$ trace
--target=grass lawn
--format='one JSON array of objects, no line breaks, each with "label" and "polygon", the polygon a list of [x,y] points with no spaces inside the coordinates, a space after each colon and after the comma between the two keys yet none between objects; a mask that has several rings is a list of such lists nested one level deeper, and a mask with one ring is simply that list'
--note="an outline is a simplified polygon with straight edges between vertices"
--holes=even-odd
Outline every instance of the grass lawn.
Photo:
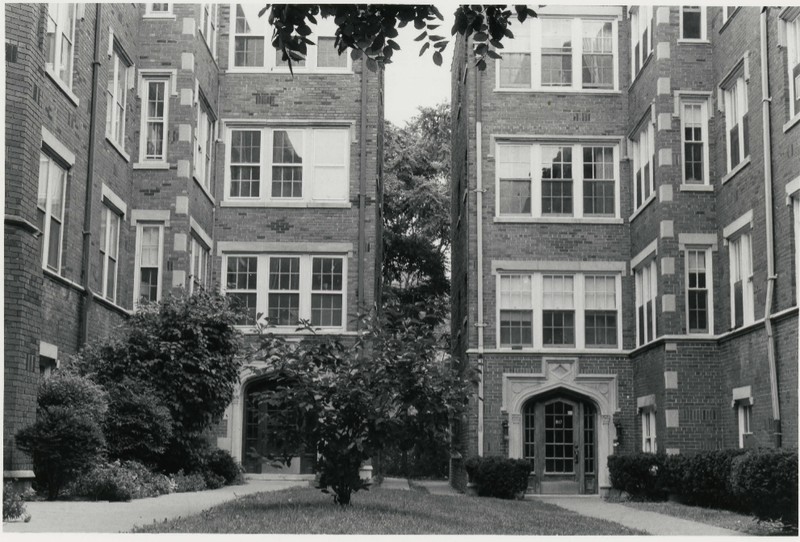
[{"label": "grass lawn", "polygon": [[790,533],[782,531],[781,524],[773,522],[759,522],[755,517],[739,514],[731,511],[683,505],[675,502],[621,502],[620,504],[636,509],[654,512],[737,531],[753,536],[787,535],[792,534],[796,536],[798,532]]},{"label": "grass lawn", "polygon": [[552,505],[534,501],[510,501],[488,498],[430,495],[417,491],[383,490],[379,488],[354,494],[351,507],[339,507],[333,503],[332,497],[312,488],[294,488],[285,490],[251,495],[215,507],[198,515],[154,524],[140,528],[136,532],[159,533],[268,533],[295,534],[482,534],[513,535],[625,535],[646,534],[611,522],[585,517]]}]

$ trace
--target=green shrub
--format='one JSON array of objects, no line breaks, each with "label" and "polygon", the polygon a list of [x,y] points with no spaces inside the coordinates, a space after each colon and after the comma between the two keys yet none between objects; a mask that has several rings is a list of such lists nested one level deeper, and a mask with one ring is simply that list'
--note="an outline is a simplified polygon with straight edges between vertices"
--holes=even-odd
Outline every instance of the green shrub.
[{"label": "green shrub", "polygon": [[510,499],[516,498],[528,488],[528,476],[532,470],[532,466],[529,461],[520,459],[511,459],[499,457],[472,457],[464,464],[470,479],[477,485],[478,495]]},{"label": "green shrub", "polygon": [[667,457],[667,468],[669,475],[667,485],[671,493],[678,495],[687,504],[709,507],[718,507],[736,509],[741,505],[739,499],[734,496],[731,486],[731,465],[733,460],[746,452],[741,449],[707,451],[688,456],[675,455]]},{"label": "green shrub", "polygon": [[733,459],[730,480],[735,497],[760,519],[779,519],[786,524],[798,526],[798,450],[772,449],[748,450],[750,451]]},{"label": "green shrub", "polygon": [[70,495],[89,498],[94,500],[127,501],[134,499],[152,497],[172,492],[172,485],[168,477],[162,474],[152,472],[140,463],[134,461],[116,462],[98,465],[75,481],[69,488]]},{"label": "green shrub", "polygon": [[[227,451],[220,449],[215,449],[210,451],[206,458],[206,467],[207,471],[214,475],[223,479],[225,485],[239,484],[244,483],[243,474],[243,469]],[[208,476],[205,480],[208,482]]]},{"label": "green shrub", "polygon": [[202,473],[207,489],[217,489],[222,487],[226,485],[225,480],[223,477],[212,472],[207,470]]},{"label": "green shrub", "polygon": [[105,441],[101,426],[107,407],[106,396],[102,388],[83,377],[58,372],[40,384],[38,395],[37,422],[19,431],[16,436],[17,445],[23,451],[31,455],[37,488],[45,491],[49,500],[53,500],[68,483],[98,460],[105,448]]},{"label": "green shrub", "polygon": [[175,486],[175,490],[177,493],[201,491],[207,489],[206,481],[203,475],[198,473],[185,474],[181,469],[171,477],[171,478]]},{"label": "green shrub", "polygon": [[634,499],[657,500],[665,500],[668,494],[668,484],[671,478],[671,474],[666,465],[667,459],[664,454],[638,453],[629,455],[613,455],[608,457],[608,466],[611,484],[615,488],[629,493]]},{"label": "green shrub", "polygon": [[24,493],[16,490],[11,482],[6,482],[3,487],[3,513],[2,518],[4,522],[24,517],[26,522],[30,520],[30,516],[27,514],[24,502]]},{"label": "green shrub", "polygon": [[117,384],[108,386],[109,398],[109,408],[103,428],[108,444],[108,454],[111,459],[136,460],[148,464],[157,464],[160,455],[164,453],[167,444],[172,436],[172,418],[169,411],[151,387],[126,377]]}]

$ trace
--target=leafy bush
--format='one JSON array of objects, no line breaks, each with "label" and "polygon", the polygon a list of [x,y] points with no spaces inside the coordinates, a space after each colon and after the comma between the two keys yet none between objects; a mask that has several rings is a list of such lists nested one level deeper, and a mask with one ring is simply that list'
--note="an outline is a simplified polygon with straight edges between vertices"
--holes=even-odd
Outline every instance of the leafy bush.
[{"label": "leafy bush", "polygon": [[466,461],[465,467],[470,478],[477,486],[478,495],[510,499],[516,498],[527,489],[529,475],[533,468],[529,461],[521,459],[512,459],[490,456],[492,457],[473,457]]},{"label": "leafy bush", "polygon": [[201,491],[207,489],[206,481],[203,475],[198,473],[185,474],[181,469],[171,477],[172,481],[175,485],[175,490],[177,493]]},{"label": "leafy bush", "polygon": [[750,451],[732,460],[730,481],[735,497],[760,519],[780,519],[786,524],[798,526],[798,450],[772,449],[759,449]]},{"label": "leafy bush", "polygon": [[[220,449],[216,449],[209,452],[206,458],[206,467],[207,471],[214,475],[223,479],[225,485],[240,484],[244,483],[242,468],[227,451]],[[208,476],[205,480],[208,482]]]},{"label": "leafy bush", "polygon": [[202,473],[207,489],[217,489],[222,487],[226,485],[225,479],[221,476],[207,470]]},{"label": "leafy bush", "polygon": [[615,488],[627,492],[635,499],[658,500],[665,500],[668,494],[668,485],[672,475],[667,468],[667,458],[664,454],[639,453],[628,455],[613,455],[608,457],[608,466],[611,484]]},{"label": "leafy bush", "polygon": [[162,474],[152,472],[140,463],[134,461],[116,462],[98,465],[82,476],[70,486],[69,491],[71,495],[90,498],[95,500],[124,501],[141,498],[153,497],[171,492],[173,488],[168,477]]},{"label": "leafy bush", "polygon": [[37,487],[46,491],[48,499],[55,499],[63,487],[98,460],[105,448],[105,440],[100,426],[107,410],[106,394],[101,387],[82,377],[60,372],[43,381],[39,388],[38,397],[37,420],[34,424],[19,431],[16,436],[17,445],[23,451],[31,455]]},{"label": "leafy bush", "polygon": [[4,522],[24,517],[26,522],[30,520],[30,515],[27,514],[24,502],[25,493],[15,490],[12,483],[8,482],[3,485],[3,513],[2,518]]},{"label": "leafy bush", "polygon": [[677,495],[688,504],[710,507],[721,507],[735,509],[739,507],[740,502],[738,498],[734,496],[731,486],[731,464],[735,458],[745,453],[744,449],[731,449],[702,452],[688,456],[677,455],[667,457],[667,467],[669,478],[667,484],[671,492]]},{"label": "leafy bush", "polygon": [[110,458],[126,460],[135,460],[154,465],[165,449],[172,436],[172,419],[169,411],[162,403],[153,389],[129,378],[125,378],[118,384],[109,386],[109,409],[103,428],[108,444],[108,453]]}]

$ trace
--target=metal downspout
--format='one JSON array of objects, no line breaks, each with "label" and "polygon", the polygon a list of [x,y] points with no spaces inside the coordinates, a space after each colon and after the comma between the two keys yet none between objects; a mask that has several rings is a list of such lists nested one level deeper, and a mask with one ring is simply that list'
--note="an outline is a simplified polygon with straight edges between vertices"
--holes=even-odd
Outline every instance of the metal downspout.
[{"label": "metal downspout", "polygon": [[764,318],[767,337],[767,351],[769,367],[770,385],[773,420],[774,445],[780,448],[782,439],[781,432],[781,422],[775,349],[775,341],[771,318],[775,282],[774,241],[773,195],[772,191],[771,140],[770,101],[768,56],[767,15],[768,7],[761,9],[760,20],[762,109],[764,168],[765,210],[767,263],[767,286]]},{"label": "metal downspout", "polygon": [[98,87],[101,52],[102,48],[100,35],[102,26],[102,3],[97,2],[95,6],[95,18],[94,57],[92,65],[92,81],[89,132],[87,173],[85,197],[83,231],[81,284],[85,292],[80,314],[78,342],[79,348],[87,343],[89,335],[89,312],[95,295],[90,286],[91,268],[92,205],[94,193],[93,189],[97,123],[99,103],[98,96]]},{"label": "metal downspout", "polygon": [[[357,277],[357,292],[359,311],[367,309],[364,298],[365,290],[365,274],[364,270],[366,254],[365,215],[366,181],[366,171],[367,157],[366,152],[367,134],[367,100],[368,96],[367,79],[368,70],[366,61],[366,57],[362,57],[361,68],[361,94],[360,127],[359,139],[360,145],[359,194],[358,198],[359,212]],[[360,330],[361,324],[359,319],[358,327]]]},{"label": "metal downspout", "polygon": [[477,321],[476,325],[478,334],[478,363],[479,377],[478,400],[478,456],[484,456],[484,374],[485,366],[483,361],[484,345],[484,339],[483,276],[483,254],[482,223],[483,190],[482,173],[482,114],[481,71],[476,69],[476,181],[477,247]]}]

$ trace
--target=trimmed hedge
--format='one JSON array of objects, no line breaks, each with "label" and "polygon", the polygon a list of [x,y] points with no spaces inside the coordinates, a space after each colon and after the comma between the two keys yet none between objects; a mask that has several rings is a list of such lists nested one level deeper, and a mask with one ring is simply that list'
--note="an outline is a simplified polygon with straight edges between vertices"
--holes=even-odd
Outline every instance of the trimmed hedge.
[{"label": "trimmed hedge", "polygon": [[175,489],[174,483],[165,475],[152,472],[143,465],[135,461],[115,462],[109,463],[103,463],[96,466],[73,483],[68,489],[68,493],[73,496],[85,497],[97,500],[106,500],[114,502],[151,497],[169,493]]},{"label": "trimmed hedge", "polygon": [[465,467],[470,478],[477,486],[478,496],[487,496],[508,499],[516,498],[525,492],[528,486],[528,477],[533,468],[529,461],[521,459],[511,459],[491,456],[489,457],[473,457],[466,461]]},{"label": "trimmed hedge", "polygon": [[654,500],[663,500],[672,495],[688,504],[707,507],[724,508],[756,515],[760,519],[780,520],[786,524],[796,526],[798,522],[798,450],[774,449],[762,449],[740,450],[736,449],[699,452],[688,456],[638,453],[624,456],[609,456],[608,465],[612,487],[627,492],[633,499]]}]

